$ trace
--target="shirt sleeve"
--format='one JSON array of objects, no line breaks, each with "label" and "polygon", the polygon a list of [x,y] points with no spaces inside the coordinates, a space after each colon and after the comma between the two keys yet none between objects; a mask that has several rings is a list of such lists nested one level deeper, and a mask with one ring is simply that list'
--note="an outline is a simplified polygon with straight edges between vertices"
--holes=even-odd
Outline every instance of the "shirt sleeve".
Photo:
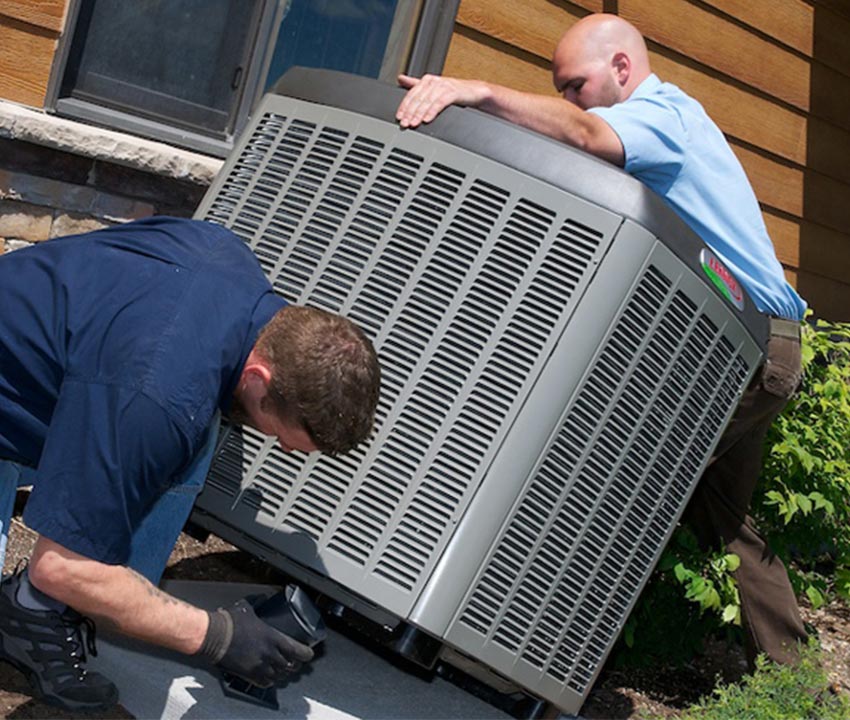
[{"label": "shirt sleeve", "polygon": [[665,185],[669,185],[679,173],[685,163],[685,152],[688,143],[687,132],[679,112],[674,105],[656,97],[647,97],[630,100],[607,107],[594,108],[589,111],[606,121],[619,137],[624,149],[626,171],[662,193]]},{"label": "shirt sleeve", "polygon": [[66,379],[62,386],[36,473],[32,492],[25,509],[24,520],[30,528],[72,551],[98,561],[111,564],[124,564],[128,557],[131,537],[146,512],[191,456],[191,445],[161,407],[139,392],[117,386]]}]

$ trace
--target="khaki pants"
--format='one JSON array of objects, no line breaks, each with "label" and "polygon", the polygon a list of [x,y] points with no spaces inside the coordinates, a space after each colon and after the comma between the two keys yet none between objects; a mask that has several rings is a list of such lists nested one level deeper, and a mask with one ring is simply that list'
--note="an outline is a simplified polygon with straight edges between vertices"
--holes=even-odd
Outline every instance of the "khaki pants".
[{"label": "khaki pants", "polygon": [[756,655],[763,652],[773,661],[785,664],[793,663],[798,659],[797,644],[807,637],[785,567],[755,528],[748,512],[752,496],[761,470],[764,438],[770,425],[799,386],[801,375],[799,334],[795,339],[786,327],[777,330],[772,322],[772,332],[768,347],[767,359],[745,392],[729,426],[723,436],[686,510],[685,520],[694,530],[702,548],[716,547],[721,540],[728,551],[740,556],[741,564],[735,575],[739,586],[747,659],[751,669]]}]

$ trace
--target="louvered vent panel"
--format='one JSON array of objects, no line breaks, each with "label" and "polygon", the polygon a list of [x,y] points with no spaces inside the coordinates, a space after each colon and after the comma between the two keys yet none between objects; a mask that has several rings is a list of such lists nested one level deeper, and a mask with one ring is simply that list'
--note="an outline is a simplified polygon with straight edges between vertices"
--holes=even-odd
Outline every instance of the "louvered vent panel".
[{"label": "louvered vent panel", "polygon": [[268,188],[284,181],[290,189],[274,213],[284,228],[296,223],[303,215],[309,200],[310,181],[309,166],[300,165],[300,171],[294,167],[315,132],[315,124],[296,120],[285,123],[275,143],[268,145],[264,139],[257,151],[265,150],[267,162],[255,159],[254,153],[250,153],[250,167],[253,172],[251,190],[228,224],[234,232],[248,242],[256,238],[254,249],[263,268],[268,274],[276,263],[278,250],[274,244],[267,242],[264,232],[277,200],[276,194]]},{"label": "louvered vent panel", "polygon": [[286,118],[270,112],[264,116],[257,125],[251,135],[244,152],[240,154],[226,180],[215,197],[206,215],[206,219],[223,224],[228,223],[238,208],[242,206],[246,198],[246,191],[254,182],[258,171],[265,159],[277,142],[280,133],[286,123]]},{"label": "louvered vent panel", "polygon": [[[377,575],[403,593],[412,593],[433,563],[541,369],[571,309],[573,297],[597,264],[611,236],[562,210],[559,195],[547,206],[545,188],[528,181],[501,186],[469,174],[478,164],[445,155],[436,158],[356,132],[278,114],[263,116],[206,215],[231,228],[252,246],[277,290],[292,300],[346,313],[373,337],[381,359],[383,379],[376,438],[369,450],[347,458],[313,458],[295,472],[273,451],[243,483],[241,501],[284,526],[304,532],[346,562]],[[222,457],[216,464],[217,477],[237,471],[232,460]],[[218,489],[233,491],[234,484],[218,480]]]},{"label": "louvered vent panel", "polygon": [[[517,289],[510,286],[511,276],[523,281],[532,260],[537,254],[552,224],[554,213],[539,213],[546,218],[538,223],[530,202],[522,201],[515,208],[485,261],[477,272],[477,281],[470,286],[456,310],[442,342],[430,354],[431,358],[413,387],[417,397],[427,398],[443,393],[454,400],[448,408],[459,408],[468,418],[466,426],[459,416],[444,442],[441,454],[466,460],[469,470],[450,484],[424,475],[377,565],[376,573],[401,583],[416,579],[442,536],[472,478],[479,473],[491,442],[508,414],[522,375],[509,373],[500,386],[497,373],[485,368],[470,394],[467,388],[472,382],[473,371],[481,357],[493,353],[499,336],[496,331]],[[429,452],[448,417],[437,418],[427,427],[420,422],[417,404],[408,403],[399,416],[398,425],[419,446],[422,456]],[[421,318],[431,314],[438,323],[446,314],[445,292],[440,293],[439,276],[427,267],[423,273],[423,291],[415,294],[420,301],[415,307]],[[478,343],[470,345],[470,336],[478,332]],[[514,247],[513,257],[505,248],[510,242]],[[551,329],[557,316],[548,319]],[[506,287],[500,281],[509,280]]]},{"label": "louvered vent panel", "polygon": [[303,463],[296,456],[286,455],[277,447],[266,447],[266,453],[262,462],[252,477],[252,481],[242,498],[242,502],[258,510],[267,518],[274,518],[278,515],[290,492]]},{"label": "louvered vent panel", "polygon": [[333,460],[329,458],[314,459],[315,465],[300,478],[303,483],[292,499],[291,506],[279,515],[277,520],[305,532],[318,541],[331,522],[333,516],[349,489],[352,481],[363,459],[363,451],[361,450]]},{"label": "louvered vent panel", "polygon": [[548,452],[510,518],[460,616],[460,623],[552,678],[583,695],[626,617],[626,611],[645,579],[749,371],[747,363],[706,315],[658,269],[650,267],[619,318],[586,378]]},{"label": "louvered vent panel", "polygon": [[[554,215],[527,202],[519,203],[481,270],[481,293],[470,292],[464,297],[446,334],[445,342],[433,355],[438,370],[433,383],[427,370],[421,382],[416,385],[408,411],[402,413],[402,421],[409,419],[408,427],[427,425],[432,437],[447,423],[448,415],[433,411],[433,399],[446,387],[463,400],[443,444],[420,481],[408,507],[376,570],[385,577],[402,577],[419,572],[433,552],[465,495],[470,479],[477,474],[521,393],[522,387],[552,336],[552,329],[571,295],[570,283],[550,283],[553,263],[588,263],[600,241],[585,229],[583,236],[571,225],[565,225],[547,249],[546,260],[538,266],[525,296],[509,285],[499,292],[495,278],[507,277],[519,267],[526,273],[531,272],[545,239],[550,237]],[[485,363],[474,364],[483,351],[468,352],[470,338],[490,357]],[[508,314],[511,319],[500,336],[496,331],[498,320]],[[478,338],[471,338],[470,328],[484,328]],[[501,303],[512,306],[507,314]]]},{"label": "louvered vent panel", "polygon": [[239,491],[242,478],[247,474],[261,452],[264,444],[265,438],[253,430],[229,427],[225,427],[222,446],[218,452],[207,479],[207,484],[229,495],[236,496]]}]

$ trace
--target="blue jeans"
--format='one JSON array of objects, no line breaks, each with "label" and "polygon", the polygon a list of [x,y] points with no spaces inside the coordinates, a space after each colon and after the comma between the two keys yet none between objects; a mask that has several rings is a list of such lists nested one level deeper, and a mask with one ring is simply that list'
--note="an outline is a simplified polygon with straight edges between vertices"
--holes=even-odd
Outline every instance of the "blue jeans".
[{"label": "blue jeans", "polygon": [[[190,514],[196,498],[204,484],[216,447],[220,423],[220,414],[216,414],[208,430],[204,444],[189,467],[155,503],[132,536],[130,552],[127,565],[146,577],[154,584],[158,584],[174,545]],[[23,467],[13,462],[0,460],[0,568],[4,562],[10,524],[17,488],[31,485],[37,482],[35,470]]]},{"label": "blue jeans", "polygon": [[13,512],[17,488],[32,485],[34,470],[9,461],[0,460],[0,570],[5,559],[10,523]]}]

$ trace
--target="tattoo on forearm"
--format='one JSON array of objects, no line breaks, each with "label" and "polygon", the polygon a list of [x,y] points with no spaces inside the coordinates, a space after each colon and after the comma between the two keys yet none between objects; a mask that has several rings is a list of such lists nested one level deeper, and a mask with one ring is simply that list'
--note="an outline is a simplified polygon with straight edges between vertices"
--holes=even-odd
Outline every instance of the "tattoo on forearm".
[{"label": "tattoo on forearm", "polygon": [[190,604],[176,598],[164,592],[155,586],[145,577],[133,569],[128,567],[127,569],[136,580],[143,586],[150,597],[155,597],[166,604],[187,607],[192,607]]}]

